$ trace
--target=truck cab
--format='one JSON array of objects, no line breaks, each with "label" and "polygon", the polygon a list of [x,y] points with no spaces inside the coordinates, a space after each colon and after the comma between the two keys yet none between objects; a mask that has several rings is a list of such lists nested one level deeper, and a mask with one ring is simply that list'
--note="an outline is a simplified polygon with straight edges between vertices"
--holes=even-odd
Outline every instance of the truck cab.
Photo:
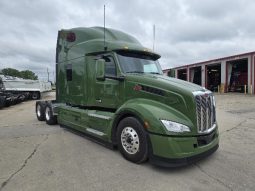
[{"label": "truck cab", "polygon": [[180,166],[194,162],[214,152],[218,147],[219,139],[215,108],[215,100],[212,92],[192,83],[169,77],[163,75],[159,62],[160,55],[142,46],[134,37],[117,30],[98,27],[90,28],[77,28],[59,31],[56,52],[56,74],[56,101],[37,101],[36,106],[37,118],[50,124],[58,122],[62,126],[78,130],[98,140],[117,147],[125,158],[131,162],[140,163],[148,160],[154,164],[165,166]]}]

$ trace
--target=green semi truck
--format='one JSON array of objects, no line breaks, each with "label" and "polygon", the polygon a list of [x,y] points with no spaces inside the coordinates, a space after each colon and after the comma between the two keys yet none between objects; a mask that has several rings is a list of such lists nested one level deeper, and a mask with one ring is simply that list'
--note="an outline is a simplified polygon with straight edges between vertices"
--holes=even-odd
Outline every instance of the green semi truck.
[{"label": "green semi truck", "polygon": [[132,36],[117,30],[99,27],[75,28],[67,30],[59,30],[56,49],[56,100],[36,101],[36,111],[37,119],[50,125],[58,123],[62,127],[70,128],[84,133],[88,136],[113,148],[117,148],[126,159],[135,163],[141,163],[147,160],[154,164],[167,167],[182,166],[196,161],[209,155],[218,149],[219,137],[215,111],[215,100],[212,92],[194,84],[163,75],[159,62],[160,55],[144,47]]}]

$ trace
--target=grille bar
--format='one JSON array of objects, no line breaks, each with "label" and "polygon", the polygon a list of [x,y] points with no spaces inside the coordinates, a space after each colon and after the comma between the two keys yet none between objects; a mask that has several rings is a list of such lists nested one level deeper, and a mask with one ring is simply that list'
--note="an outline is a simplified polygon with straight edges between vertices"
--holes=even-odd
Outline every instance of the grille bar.
[{"label": "grille bar", "polygon": [[202,92],[200,93],[196,93],[195,95],[196,109],[197,121],[197,125],[198,133],[208,133],[212,131],[215,127],[216,121],[215,113],[214,98],[211,92],[210,93],[206,92]]}]

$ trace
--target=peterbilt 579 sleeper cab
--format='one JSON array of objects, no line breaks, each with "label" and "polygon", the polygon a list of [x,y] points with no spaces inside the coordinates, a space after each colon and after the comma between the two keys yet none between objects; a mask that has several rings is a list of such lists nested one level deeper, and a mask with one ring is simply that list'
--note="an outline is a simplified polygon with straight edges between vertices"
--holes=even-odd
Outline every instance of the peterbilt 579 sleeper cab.
[{"label": "peterbilt 579 sleeper cab", "polygon": [[56,52],[56,100],[50,101],[36,101],[36,117],[41,121],[46,120],[47,124],[59,124],[82,132],[109,145],[116,146],[127,160],[138,163],[148,160],[155,164],[163,166],[180,166],[194,162],[214,152],[218,148],[219,138],[215,110],[215,100],[212,92],[192,83],[164,76],[158,62],[160,55],[145,48],[132,36],[113,29],[105,29],[105,42],[104,38],[104,28],[99,27],[77,28],[59,31]]}]

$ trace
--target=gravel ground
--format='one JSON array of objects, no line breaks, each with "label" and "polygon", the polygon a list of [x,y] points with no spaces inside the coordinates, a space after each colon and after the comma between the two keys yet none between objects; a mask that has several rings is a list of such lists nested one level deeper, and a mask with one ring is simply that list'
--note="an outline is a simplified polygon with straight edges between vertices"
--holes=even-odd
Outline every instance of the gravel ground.
[{"label": "gravel ground", "polygon": [[[114,190],[119,191],[124,190],[128,191],[133,190],[191,190],[195,191],[214,190],[247,190],[254,191],[255,189],[255,117],[255,96],[236,94],[224,94],[222,95],[216,95],[217,107],[217,117],[220,133],[220,147],[217,152],[212,155],[208,158],[197,163],[183,168],[171,169],[158,168],[148,163],[137,165],[129,162],[122,158],[117,150],[111,150],[88,139],[81,135],[73,133],[56,125],[50,127],[43,122],[37,121],[34,110],[35,101],[29,101],[0,110],[0,191],[4,190],[8,191],[61,190],[84,190],[88,191],[93,190]],[[51,92],[43,96],[46,100],[54,96]]]}]

